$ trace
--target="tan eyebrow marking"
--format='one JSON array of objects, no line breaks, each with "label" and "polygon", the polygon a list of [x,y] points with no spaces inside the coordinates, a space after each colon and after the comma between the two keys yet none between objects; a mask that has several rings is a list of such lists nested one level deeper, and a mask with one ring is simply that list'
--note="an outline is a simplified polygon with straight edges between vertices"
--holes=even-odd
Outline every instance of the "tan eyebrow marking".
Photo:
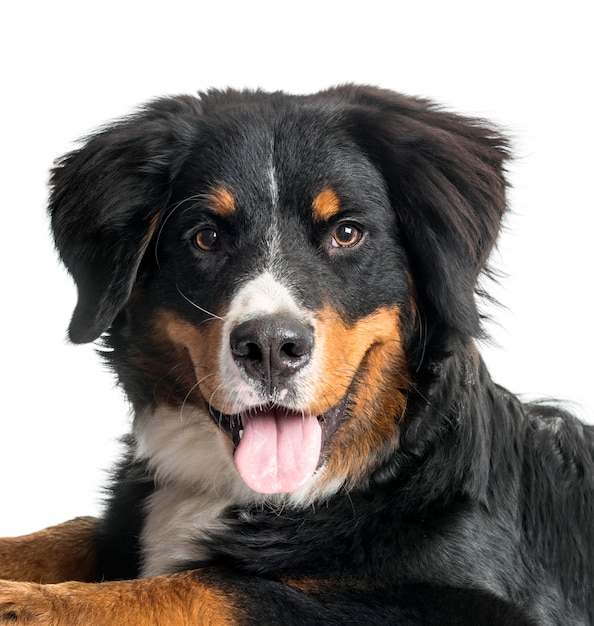
[{"label": "tan eyebrow marking", "polygon": [[340,209],[340,201],[336,193],[331,188],[326,188],[319,193],[314,199],[312,203],[313,215],[315,221],[326,221],[338,213]]},{"label": "tan eyebrow marking", "polygon": [[211,210],[216,214],[222,217],[227,217],[233,214],[235,210],[235,199],[231,192],[225,186],[219,186],[212,189],[209,194],[209,201]]}]

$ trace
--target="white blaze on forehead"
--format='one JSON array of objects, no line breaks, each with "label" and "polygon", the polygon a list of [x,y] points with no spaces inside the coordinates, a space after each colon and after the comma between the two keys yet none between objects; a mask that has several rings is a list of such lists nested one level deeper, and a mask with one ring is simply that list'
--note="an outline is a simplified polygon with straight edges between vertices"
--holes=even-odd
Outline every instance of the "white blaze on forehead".
[{"label": "white blaze on forehead", "polygon": [[278,182],[276,174],[276,170],[272,161],[272,155],[270,161],[268,165],[267,175],[269,186],[273,207],[277,208],[279,199]]},{"label": "white blaze on forehead", "polygon": [[282,249],[279,232],[278,224],[279,192],[276,170],[273,163],[272,148],[271,148],[267,171],[268,187],[271,199],[271,204],[270,223],[266,235],[266,247],[267,245],[264,267],[268,270],[277,267],[282,266]]}]

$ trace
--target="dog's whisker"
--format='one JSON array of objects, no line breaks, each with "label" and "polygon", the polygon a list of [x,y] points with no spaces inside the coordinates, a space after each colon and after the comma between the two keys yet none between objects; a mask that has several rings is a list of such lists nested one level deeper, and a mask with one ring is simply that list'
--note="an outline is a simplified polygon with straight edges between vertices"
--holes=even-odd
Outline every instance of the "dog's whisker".
[{"label": "dog's whisker", "polygon": [[[201,193],[197,193],[183,199],[167,209],[167,215],[161,224],[158,232],[155,238],[155,260],[158,268],[162,267],[161,266],[158,256],[159,245],[162,234],[170,218],[185,204],[191,202],[195,203],[200,200],[209,200],[209,194]],[[185,208],[182,215],[191,210],[196,209],[196,203],[190,206]]]},{"label": "dog's whisker", "polygon": [[158,268],[162,267],[161,266],[158,256],[159,245],[161,237],[165,227],[172,216],[176,213],[178,209],[186,203],[194,200],[198,199],[201,194],[196,194],[180,201],[173,206],[168,209],[167,215],[161,224],[158,232],[155,238],[155,261]]},{"label": "dog's whisker", "polygon": [[190,304],[194,307],[213,318],[223,321],[225,320],[225,318],[217,315],[205,309],[194,302],[183,293],[180,287],[176,283],[176,288],[179,294]]},{"label": "dog's whisker", "polygon": [[183,411],[190,397],[194,391],[196,389],[206,380],[215,374],[211,373],[205,376],[196,382],[190,389],[183,400],[182,404],[180,408],[180,419],[184,420],[183,419]]}]

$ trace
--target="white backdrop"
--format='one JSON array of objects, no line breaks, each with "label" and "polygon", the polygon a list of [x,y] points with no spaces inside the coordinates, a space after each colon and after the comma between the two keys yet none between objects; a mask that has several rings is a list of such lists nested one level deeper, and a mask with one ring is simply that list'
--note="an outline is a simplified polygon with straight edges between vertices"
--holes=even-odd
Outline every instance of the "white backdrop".
[{"label": "white backdrop", "polygon": [[298,1],[136,2],[106,0],[99,4],[58,0],[15,3],[0,10],[0,38],[2,243],[0,247],[2,356],[0,435],[0,535],[23,533],[78,515],[98,513],[105,471],[117,454],[116,438],[128,428],[127,406],[90,347],[70,347],[63,338],[76,297],[73,285],[58,263],[49,236],[44,212],[47,174],[53,159],[70,148],[74,140],[107,119],[124,114],[143,100],[159,95],[230,86],[309,92],[345,81],[364,82],[436,99],[455,110],[492,119],[511,132],[517,157],[511,172],[513,213],[501,242],[497,265],[506,275],[494,292],[503,306],[489,310],[497,322],[488,326],[494,340],[482,350],[496,380],[528,397],[545,395],[571,401],[575,411],[594,423],[592,304],[593,125],[591,121],[593,47],[587,1],[478,3],[474,1],[394,2],[367,0],[363,3]]}]

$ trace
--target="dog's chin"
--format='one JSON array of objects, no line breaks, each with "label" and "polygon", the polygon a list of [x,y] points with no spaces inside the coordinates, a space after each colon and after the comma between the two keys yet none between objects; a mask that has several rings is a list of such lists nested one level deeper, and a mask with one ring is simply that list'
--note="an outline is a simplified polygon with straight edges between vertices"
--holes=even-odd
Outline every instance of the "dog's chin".
[{"label": "dog's chin", "polygon": [[348,393],[336,405],[318,416],[304,411],[299,411],[275,404],[252,407],[232,415],[224,413],[209,404],[209,412],[214,422],[231,440],[236,468],[244,481],[249,487],[261,493],[291,493],[297,491],[309,483],[323,463],[327,444],[339,427],[348,403]]}]

